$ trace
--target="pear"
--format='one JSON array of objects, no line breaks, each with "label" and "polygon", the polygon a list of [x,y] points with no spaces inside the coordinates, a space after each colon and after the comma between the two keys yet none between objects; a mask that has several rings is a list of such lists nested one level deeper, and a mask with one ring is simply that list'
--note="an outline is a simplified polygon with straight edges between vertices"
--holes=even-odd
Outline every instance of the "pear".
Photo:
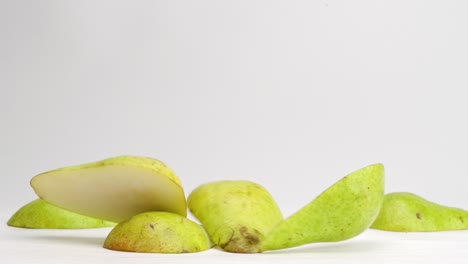
[{"label": "pear", "polygon": [[115,226],[115,223],[89,217],[65,210],[55,206],[41,199],[37,199],[20,208],[19,210],[14,213],[7,223],[7,225],[14,227],[45,229],[71,229],[94,228]]},{"label": "pear", "polygon": [[276,203],[266,189],[258,184],[248,181],[237,180],[233,181],[225,180],[203,184],[192,191],[187,200],[189,209],[193,214],[202,224],[213,242],[225,251],[239,253],[252,253],[259,252],[261,244],[266,234],[283,219],[282,214]]},{"label": "pear", "polygon": [[164,211],[171,212],[186,216],[187,212],[184,192],[180,181],[171,169],[159,160],[137,156],[120,156],[95,162],[52,170],[38,175],[32,178],[31,185],[38,196],[44,200],[62,208],[81,214],[114,222],[119,222],[127,219],[134,215],[148,211]]},{"label": "pear", "polygon": [[134,216],[128,220],[120,223],[111,230],[106,239],[103,246],[108,249],[120,251],[138,252],[145,253],[186,253],[203,251],[211,248],[211,243],[207,235],[201,226],[190,220],[177,214],[166,212],[146,212]]},{"label": "pear", "polygon": [[323,192],[314,200],[279,224],[268,234],[263,242],[261,249],[262,251],[282,249],[293,247],[315,242],[332,242],[344,240],[351,238],[361,233],[369,227],[377,216],[383,202],[384,192],[384,167],[380,164],[374,164],[356,171],[346,176]]},{"label": "pear", "polygon": [[427,200],[415,194],[404,192],[396,192],[385,195],[383,206],[377,218],[370,228],[390,231],[407,232],[426,232],[435,231],[458,230],[468,229],[468,211],[456,208],[440,205]]}]

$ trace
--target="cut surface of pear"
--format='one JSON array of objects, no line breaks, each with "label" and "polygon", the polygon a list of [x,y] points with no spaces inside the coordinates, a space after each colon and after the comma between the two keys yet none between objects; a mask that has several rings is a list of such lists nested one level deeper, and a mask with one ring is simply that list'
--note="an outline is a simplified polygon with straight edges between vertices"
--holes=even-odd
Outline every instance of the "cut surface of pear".
[{"label": "cut surface of pear", "polygon": [[164,211],[176,213],[185,216],[187,212],[185,196],[180,181],[171,169],[159,160],[137,156],[120,156],[99,161],[49,171],[38,175],[32,178],[31,185],[38,196],[44,200],[62,208],[81,214],[110,221],[119,222],[127,219],[134,215],[148,211]]},{"label": "cut surface of pear", "polygon": [[363,168],[352,173],[346,176],[321,193],[318,197],[301,209],[286,219],[277,226],[267,235],[262,247],[262,251],[273,250],[288,248],[316,242],[332,242],[344,240],[351,238],[361,233],[369,227],[377,216],[382,204],[384,195],[384,167],[380,164],[375,164]]},{"label": "cut surface of pear", "polygon": [[462,209],[440,205],[425,199],[415,194],[407,192],[396,192],[387,194],[385,196],[383,205],[377,218],[370,228],[389,231],[404,232],[429,232],[453,230],[461,230],[468,229],[468,211]]},{"label": "cut surface of pear", "polygon": [[283,220],[282,214],[276,203],[268,191],[258,184],[248,181],[237,180],[231,181],[230,180],[213,182],[201,185],[191,192],[187,200],[189,209],[198,220],[200,221],[214,243],[225,251],[239,253],[252,253],[259,252],[263,240],[266,234],[275,226]]},{"label": "cut surface of pear", "polygon": [[7,223],[7,225],[14,227],[44,229],[74,229],[95,228],[116,226],[116,223],[111,222],[90,217],[71,212],[55,206],[41,199],[36,199],[22,207],[13,214]]},{"label": "cut surface of pear", "polygon": [[207,235],[201,226],[190,220],[177,214],[165,212],[146,212],[134,216],[128,220],[120,223],[111,230],[106,239],[103,246],[108,249],[120,251],[124,251],[146,253],[187,253],[204,251],[211,247],[211,243]]}]

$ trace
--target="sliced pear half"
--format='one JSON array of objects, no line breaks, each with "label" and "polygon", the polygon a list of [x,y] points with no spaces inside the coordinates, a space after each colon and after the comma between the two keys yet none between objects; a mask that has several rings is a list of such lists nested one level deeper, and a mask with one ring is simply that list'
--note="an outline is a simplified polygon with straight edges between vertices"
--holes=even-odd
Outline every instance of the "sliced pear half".
[{"label": "sliced pear half", "polygon": [[171,169],[159,160],[137,156],[121,156],[98,161],[49,171],[38,175],[32,178],[31,185],[40,198],[57,206],[80,214],[115,222],[120,222],[140,213],[151,211],[168,211],[185,217],[187,213],[185,196],[180,181]]},{"label": "sliced pear half", "polygon": [[435,203],[413,193],[405,192],[396,192],[386,194],[384,200],[383,205],[376,220],[371,226],[371,228],[389,231],[402,232],[430,232],[454,230],[464,230],[468,229],[468,211],[460,208],[451,207]]},{"label": "sliced pear half", "polygon": [[211,247],[211,243],[207,235],[202,227],[194,222],[186,218],[176,214],[165,212],[147,212],[133,216],[128,220],[120,223],[112,229],[105,241],[103,247],[111,250],[146,253],[188,253],[204,251]]},{"label": "sliced pear half", "polygon": [[188,205],[189,209],[193,214],[202,224],[204,228],[210,236],[211,240],[224,250],[229,252],[240,253],[255,253],[259,252],[261,244],[265,236],[274,227],[283,220],[282,214],[278,206],[269,192],[262,186],[254,182],[243,180],[224,180],[203,184],[192,191],[188,198]]},{"label": "sliced pear half", "polygon": [[55,206],[41,199],[36,199],[22,207],[13,214],[7,223],[8,226],[24,228],[45,229],[74,229],[95,228],[116,226],[116,223],[115,223],[90,217],[71,212]]},{"label": "sliced pear half", "polygon": [[289,248],[315,242],[332,242],[344,240],[351,238],[359,234],[369,227],[377,216],[382,205],[384,196],[384,167],[380,164],[374,164],[356,171],[346,176],[327,189],[311,202],[275,227],[266,237],[262,247],[262,251]]}]

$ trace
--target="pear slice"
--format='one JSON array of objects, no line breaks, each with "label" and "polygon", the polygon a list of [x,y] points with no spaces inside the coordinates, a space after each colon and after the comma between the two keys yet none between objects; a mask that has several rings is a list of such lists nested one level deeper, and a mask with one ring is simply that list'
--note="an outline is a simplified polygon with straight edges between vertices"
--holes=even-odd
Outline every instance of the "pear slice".
[{"label": "pear slice", "polygon": [[116,223],[93,218],[65,210],[55,206],[41,199],[37,199],[20,208],[19,210],[14,213],[7,223],[7,225],[14,227],[44,229],[74,229],[95,228],[116,226]]},{"label": "pear slice", "polygon": [[148,211],[164,211],[171,212],[186,216],[186,199],[180,181],[171,169],[160,161],[151,158],[135,156],[120,156],[95,162],[53,170],[38,175],[32,178],[31,185],[38,196],[44,200],[62,208],[81,214],[114,222],[119,222],[127,219],[134,215]]},{"label": "pear slice", "polygon": [[374,164],[356,171],[346,176],[337,182],[322,193],[318,197],[275,227],[266,237],[262,245],[261,251],[282,249],[293,247],[315,242],[332,242],[344,240],[351,238],[359,234],[369,227],[377,216],[382,205],[384,194],[384,167],[380,164]]},{"label": "pear slice", "polygon": [[406,192],[396,192],[387,194],[385,196],[382,208],[377,218],[370,228],[389,231],[406,232],[428,232],[454,230],[461,230],[468,229],[468,211],[461,209],[440,205],[425,199],[415,194]]},{"label": "pear slice", "polygon": [[261,244],[266,234],[275,226],[283,220],[282,214],[276,203],[266,189],[255,183],[248,181],[233,181],[225,180],[203,184],[192,191],[188,198],[188,205],[190,210],[196,218],[200,221],[214,243],[225,251],[237,253],[255,253],[260,251]]},{"label": "pear slice", "polygon": [[187,253],[203,251],[211,248],[211,243],[203,228],[194,222],[186,218],[176,214],[165,212],[146,212],[134,216],[128,220],[120,223],[114,227],[107,237],[104,243],[104,248],[120,251],[124,251],[146,253]]}]

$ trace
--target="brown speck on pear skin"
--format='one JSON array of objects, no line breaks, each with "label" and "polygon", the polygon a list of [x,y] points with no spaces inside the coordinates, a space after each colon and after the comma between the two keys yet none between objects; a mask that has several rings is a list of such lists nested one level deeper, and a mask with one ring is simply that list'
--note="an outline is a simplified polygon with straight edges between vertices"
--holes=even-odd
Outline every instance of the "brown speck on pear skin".
[{"label": "brown speck on pear skin", "polygon": [[420,213],[418,213],[420,212],[416,213],[416,217],[417,219],[421,219],[422,218]]},{"label": "brown speck on pear skin", "polygon": [[260,234],[258,230],[254,229],[250,232],[247,227],[243,226],[242,225],[239,229],[239,231],[240,235],[244,238],[242,242],[241,237],[234,237],[234,232],[231,237],[225,244],[221,245],[220,246],[224,248],[228,248],[234,252],[243,253],[252,253],[257,251],[252,251],[252,247],[253,248],[260,243],[260,237],[259,239]]},{"label": "brown speck on pear skin", "polygon": [[258,244],[260,241],[259,237],[259,233],[258,231],[254,229],[253,232],[255,234],[250,233],[246,227],[242,227],[240,230],[241,235],[246,239],[249,244],[254,245]]}]

